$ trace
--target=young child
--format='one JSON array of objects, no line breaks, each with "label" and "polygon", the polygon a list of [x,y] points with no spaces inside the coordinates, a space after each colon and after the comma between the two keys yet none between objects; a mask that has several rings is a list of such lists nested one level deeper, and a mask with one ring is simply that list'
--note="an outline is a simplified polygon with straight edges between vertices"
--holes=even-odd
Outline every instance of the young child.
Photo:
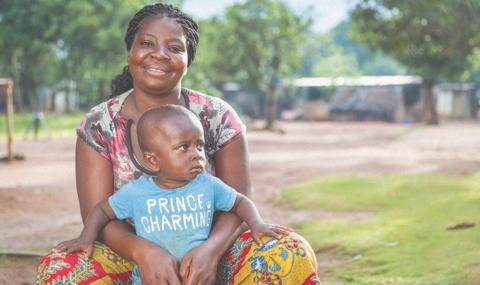
[{"label": "young child", "polygon": [[[136,234],[155,243],[180,260],[189,251],[208,239],[212,224],[214,211],[231,211],[247,223],[251,230],[254,240],[261,245],[261,237],[267,235],[278,239],[289,230],[283,227],[264,223],[256,207],[250,199],[228,186],[219,179],[205,172],[204,136],[201,124],[197,117],[185,108],[173,105],[165,105],[147,111],[140,117],[137,127],[138,141],[148,167],[157,173],[155,177],[143,176],[124,185],[106,201],[97,205],[90,211],[81,234],[78,238],[60,243],[55,251],[68,253],[84,249],[88,258],[92,254],[93,244],[102,228],[111,220],[131,218],[135,224]],[[141,284],[138,268],[133,271],[134,284]]]}]

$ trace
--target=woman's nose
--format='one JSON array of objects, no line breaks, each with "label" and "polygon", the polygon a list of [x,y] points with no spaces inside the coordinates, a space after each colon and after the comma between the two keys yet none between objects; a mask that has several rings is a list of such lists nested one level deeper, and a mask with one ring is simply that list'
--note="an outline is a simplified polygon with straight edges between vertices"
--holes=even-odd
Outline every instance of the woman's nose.
[{"label": "woman's nose", "polygon": [[152,57],[159,60],[164,59],[170,59],[170,56],[168,55],[168,51],[167,47],[159,46],[157,46],[153,52],[151,54]]}]

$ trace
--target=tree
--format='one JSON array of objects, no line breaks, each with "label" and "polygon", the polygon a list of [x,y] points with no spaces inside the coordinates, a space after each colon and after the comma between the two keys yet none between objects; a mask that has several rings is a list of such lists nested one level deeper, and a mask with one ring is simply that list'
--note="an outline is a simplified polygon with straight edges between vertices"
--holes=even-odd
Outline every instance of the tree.
[{"label": "tree", "polygon": [[[14,78],[17,103],[18,109],[31,108],[35,97],[35,91],[38,85],[46,85],[53,88],[63,82],[73,82],[86,105],[90,106],[109,95],[109,84],[111,79],[118,74],[126,63],[127,55],[123,41],[124,34],[129,20],[139,8],[151,2],[146,0],[115,0],[107,1],[101,0],[79,1],[47,0],[30,1],[26,0],[1,0],[0,6],[0,72]],[[166,2],[178,5],[182,4],[183,0],[171,0]]]},{"label": "tree", "polygon": [[335,44],[332,40],[331,34],[327,34],[314,37],[316,49],[315,51],[316,55],[316,59],[314,63],[312,72],[314,76],[326,76],[330,77],[353,76],[360,75],[360,71],[358,66],[357,59],[353,53],[346,53],[343,47]]},{"label": "tree", "polygon": [[353,55],[356,59],[360,73],[364,75],[391,75],[404,74],[405,70],[401,65],[392,58],[387,56],[377,48],[373,51],[369,50],[365,44],[355,42],[350,32],[351,21],[349,19],[341,22],[335,27],[331,31],[333,43],[342,47],[344,53],[348,55]]},{"label": "tree", "polygon": [[[57,23],[61,30],[61,49],[66,55],[63,68],[70,78],[76,82],[87,101],[86,105],[90,106],[110,96],[110,82],[114,76],[120,73],[122,69],[127,63],[127,53],[124,41],[124,36],[129,21],[141,7],[152,2],[147,0],[112,0],[68,1],[54,0],[61,2],[65,11],[59,19]],[[162,1],[177,6],[182,6],[183,0]]]},{"label": "tree", "polygon": [[47,81],[52,73],[52,67],[54,55],[52,51],[56,41],[56,38],[50,26],[51,21],[48,10],[38,1],[18,1],[6,0],[0,2],[0,51],[0,61],[1,71],[5,74],[15,79],[16,102],[19,107],[30,106],[33,102],[37,85],[41,82]]},{"label": "tree", "polygon": [[479,43],[476,34],[480,25],[479,18],[480,2],[473,0],[454,1],[446,0],[419,1],[413,0],[397,1],[391,0],[362,0],[354,9],[351,14],[352,20],[352,31],[355,39],[366,44],[372,50],[379,48],[386,54],[391,56],[407,67],[412,72],[423,77],[423,97],[425,118],[428,124],[438,124],[438,119],[433,94],[433,87],[435,82],[442,79],[453,80],[459,79],[464,72],[469,69],[470,62],[469,57]]},{"label": "tree", "polygon": [[398,62],[382,53],[378,48],[372,53],[366,45],[354,41],[349,33],[350,27],[350,19],[341,22],[329,31],[323,34],[318,34],[312,33],[308,38],[308,42],[304,45],[305,53],[309,55],[303,59],[301,76],[348,76],[371,75],[388,75],[405,74],[404,68]]},{"label": "tree", "polygon": [[300,65],[302,56],[302,45],[305,40],[307,30],[311,21],[293,13],[291,9],[283,2],[274,0],[248,0],[243,3],[230,6],[223,17],[210,20],[206,34],[201,25],[202,36],[201,45],[206,41],[205,48],[200,50],[200,55],[208,57],[208,65],[202,67],[216,86],[230,81],[235,81],[247,87],[260,91],[263,96],[259,99],[266,99],[266,117],[267,121],[266,128],[272,128],[276,115],[276,95],[283,78],[290,75]]},{"label": "tree", "polygon": [[100,100],[105,99],[110,93],[110,81],[115,75],[120,73],[122,68],[127,64],[127,54],[123,38],[129,20],[138,9],[144,5],[146,1],[134,1],[120,0],[104,1],[97,0],[93,1],[72,1],[64,2],[65,13],[57,19],[61,34],[61,38],[59,48],[65,55],[62,68],[66,76],[77,83],[77,87],[87,105],[91,106]]}]

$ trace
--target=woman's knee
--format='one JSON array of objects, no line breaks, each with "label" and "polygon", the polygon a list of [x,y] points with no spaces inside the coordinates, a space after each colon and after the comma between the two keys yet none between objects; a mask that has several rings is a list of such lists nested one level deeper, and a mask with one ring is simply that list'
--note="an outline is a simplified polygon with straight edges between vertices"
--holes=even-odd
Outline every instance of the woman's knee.
[{"label": "woman's knee", "polygon": [[100,243],[95,243],[95,247],[91,258],[87,260],[83,252],[76,252],[68,254],[51,251],[41,259],[37,266],[36,284],[50,284],[54,281],[63,280],[70,282],[67,284],[89,284],[97,280],[110,280],[112,284],[125,284],[118,282],[123,282],[130,279],[133,268],[133,264],[121,257],[106,246]]},{"label": "woman's knee", "polygon": [[264,246],[257,247],[254,251],[259,252],[264,252],[269,254],[269,255],[273,254],[280,257],[285,261],[291,260],[292,266],[297,267],[301,263],[303,267],[307,263],[316,268],[317,264],[315,254],[311,246],[305,238],[299,234],[295,232],[291,232],[287,235],[283,235],[281,239],[267,238],[263,238]]},{"label": "woman's knee", "polygon": [[[249,268],[257,280],[276,280],[282,284],[292,285],[303,284],[319,284],[317,273],[317,263],[314,251],[306,239],[296,233],[292,232],[278,240],[273,238],[264,238],[262,247],[252,243],[252,249],[249,255],[247,262]],[[276,284],[274,281],[272,284]]]}]

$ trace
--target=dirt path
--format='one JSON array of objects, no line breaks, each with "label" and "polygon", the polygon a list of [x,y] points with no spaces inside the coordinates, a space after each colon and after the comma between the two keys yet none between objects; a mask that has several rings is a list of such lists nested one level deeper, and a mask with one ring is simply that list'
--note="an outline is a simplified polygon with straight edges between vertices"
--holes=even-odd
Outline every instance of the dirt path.
[{"label": "dirt path", "polygon": [[[253,197],[266,218],[284,224],[291,224],[301,219],[333,217],[352,219],[368,218],[368,213],[332,213],[320,210],[294,212],[274,206],[272,202],[287,186],[317,175],[333,173],[365,173],[394,172],[398,173],[441,172],[457,175],[478,171],[480,167],[480,124],[473,122],[444,124],[439,127],[413,126],[377,123],[283,123],[285,134],[252,131],[249,135],[252,178],[255,191]],[[15,151],[26,156],[26,161],[0,165],[0,250],[47,250],[60,241],[74,236],[80,231],[81,226],[74,184],[74,137],[44,141],[15,141]],[[15,262],[0,257],[0,284],[31,284],[33,277],[32,261]],[[335,261],[319,260],[322,266],[335,266]],[[5,141],[0,141],[0,154],[4,155]]]}]

